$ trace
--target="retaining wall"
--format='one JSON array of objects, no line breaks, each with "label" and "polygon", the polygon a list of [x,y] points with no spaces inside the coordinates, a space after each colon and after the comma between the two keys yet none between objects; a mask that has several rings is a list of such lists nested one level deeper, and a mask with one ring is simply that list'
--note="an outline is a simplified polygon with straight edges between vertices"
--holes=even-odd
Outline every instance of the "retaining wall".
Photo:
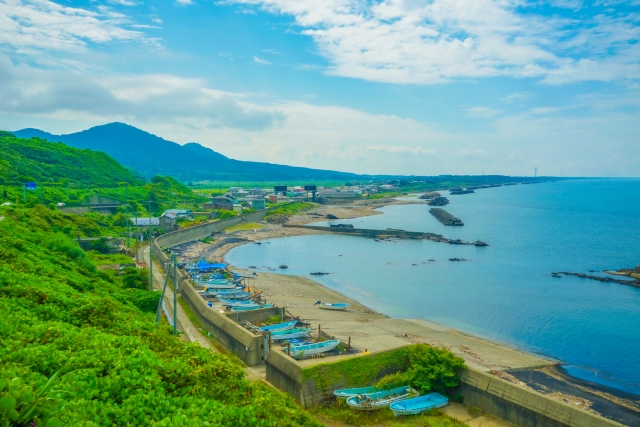
[{"label": "retaining wall", "polygon": [[[182,271],[178,270],[178,285],[181,296],[196,316],[203,328],[207,331],[228,349],[239,357],[243,362],[249,366],[264,364],[266,343],[264,336],[254,334],[237,323],[226,315],[210,308],[189,282],[186,276]],[[169,260],[168,255],[161,251],[161,247],[169,247],[201,239],[209,236],[213,233],[243,222],[253,222],[260,221],[267,211],[263,210],[250,214],[202,224],[168,233],[154,240],[154,255],[161,265],[165,265]],[[267,318],[280,313],[280,309],[264,309],[270,314]]]},{"label": "retaining wall", "polygon": [[284,318],[284,307],[271,307],[267,308],[242,312],[238,312],[230,313],[226,314],[227,317],[233,320],[238,323],[245,321],[253,324],[257,324],[265,322],[268,319],[274,316],[280,316],[281,319]]},{"label": "retaining wall", "polygon": [[[487,373],[469,368],[461,373],[461,382],[454,392],[463,395],[465,404],[479,408],[485,412],[520,427],[624,427],[623,425],[600,416],[550,398],[532,390],[511,383]],[[302,370],[307,364],[294,360],[281,351],[274,349],[269,354],[266,361],[267,380],[278,389],[291,395],[302,407],[309,408],[316,406],[330,398],[334,390],[344,388],[345,384],[336,383],[326,390],[319,390],[312,379],[303,380]]]}]

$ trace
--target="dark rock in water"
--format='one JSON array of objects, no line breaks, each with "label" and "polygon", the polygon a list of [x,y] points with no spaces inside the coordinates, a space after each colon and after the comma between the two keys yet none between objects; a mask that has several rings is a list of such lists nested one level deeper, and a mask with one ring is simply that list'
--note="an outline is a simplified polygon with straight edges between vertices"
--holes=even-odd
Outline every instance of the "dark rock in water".
[{"label": "dark rock in water", "polygon": [[282,269],[286,269],[289,267],[286,265],[280,265],[279,268]]},{"label": "dark rock in water", "polygon": [[328,219],[339,219],[338,217],[332,214],[327,214],[326,217]]},{"label": "dark rock in water", "polygon": [[249,269],[255,269],[258,267],[254,266],[248,266]]},{"label": "dark rock in water", "polygon": [[433,259],[430,259],[427,261],[432,262],[437,261]]},{"label": "dark rock in water", "polygon": [[444,206],[448,204],[449,202],[449,200],[445,197],[438,197],[429,201],[428,205],[433,206]]},{"label": "dark rock in water", "polygon": [[412,266],[417,266],[419,264],[412,264]]},{"label": "dark rock in water", "polygon": [[462,226],[465,224],[461,220],[448,212],[441,208],[431,208],[429,211],[432,215],[444,225],[447,226]]},{"label": "dark rock in water", "polygon": [[438,192],[427,192],[417,197],[420,199],[425,200],[429,200],[441,197],[441,194]]},{"label": "dark rock in water", "polygon": [[462,245],[466,244],[465,242],[459,239],[453,239],[448,242],[449,244],[458,245]]},{"label": "dark rock in water", "polygon": [[330,227],[337,228],[353,228],[355,227],[351,224],[330,224]]},{"label": "dark rock in water", "polygon": [[316,275],[318,276],[323,275],[327,275],[331,273],[325,272],[313,272],[309,274],[312,275]]},{"label": "dark rock in water", "polygon": [[467,259],[463,258],[449,258],[449,261],[456,261],[454,262],[463,261],[467,261]]},{"label": "dark rock in water", "polygon": [[489,246],[488,244],[482,241],[477,241],[473,243],[475,246],[480,247],[484,247]]},{"label": "dark rock in water", "polygon": [[475,191],[471,189],[467,189],[463,190],[461,189],[459,190],[452,190],[450,191],[450,195],[461,195],[466,194],[475,193]]},{"label": "dark rock in water", "polygon": [[254,244],[259,245],[263,244],[260,242],[254,242]]}]

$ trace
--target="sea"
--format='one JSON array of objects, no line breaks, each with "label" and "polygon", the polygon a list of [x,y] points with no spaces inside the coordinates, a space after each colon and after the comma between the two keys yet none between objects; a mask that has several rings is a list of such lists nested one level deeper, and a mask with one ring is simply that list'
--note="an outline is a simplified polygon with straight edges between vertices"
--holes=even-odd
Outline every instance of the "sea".
[{"label": "sea", "polygon": [[[463,220],[464,227],[445,227],[432,216],[427,205],[397,205],[380,208],[384,214],[334,222],[353,224],[357,228],[382,229],[391,228],[441,234],[448,238],[488,242],[489,247],[459,246],[423,240],[376,241],[367,238],[342,235],[312,235],[270,239],[268,244],[239,246],[228,253],[226,260],[238,268],[258,267],[258,271],[268,271],[284,263],[289,267],[284,274],[306,276],[377,311],[396,318],[421,318],[562,361],[568,373],[577,377],[640,395],[640,289],[625,285],[567,276],[555,278],[550,273],[562,271],[604,276],[603,270],[640,266],[640,179],[585,179],[479,189],[474,194],[454,195],[442,192],[451,202],[444,209]],[[325,276],[308,276],[317,271],[331,273]],[[462,258],[466,261],[453,262],[449,258]]]}]

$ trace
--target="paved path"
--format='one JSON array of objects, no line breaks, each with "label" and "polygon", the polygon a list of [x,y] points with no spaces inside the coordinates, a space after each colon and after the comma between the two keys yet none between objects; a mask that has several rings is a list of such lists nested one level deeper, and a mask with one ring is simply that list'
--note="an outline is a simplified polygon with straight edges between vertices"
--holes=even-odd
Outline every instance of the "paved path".
[{"label": "paved path", "polygon": [[[210,349],[213,352],[219,352],[213,344],[198,327],[191,322],[181,305],[178,303],[178,329],[185,334],[181,335],[189,342],[198,342],[202,347]],[[165,280],[165,276],[159,266],[159,262],[155,262],[153,267],[154,283],[154,288],[161,292]],[[169,312],[173,317],[173,290],[172,283],[169,281],[165,294],[165,304]],[[149,266],[149,247],[145,247],[142,251],[144,260]]]}]

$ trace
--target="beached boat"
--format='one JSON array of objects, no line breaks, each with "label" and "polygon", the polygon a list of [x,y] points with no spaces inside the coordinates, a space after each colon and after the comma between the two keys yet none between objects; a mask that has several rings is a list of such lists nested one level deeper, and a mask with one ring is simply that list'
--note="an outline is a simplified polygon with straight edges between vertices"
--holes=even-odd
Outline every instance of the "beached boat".
[{"label": "beached boat", "polygon": [[197,282],[194,282],[194,286],[206,289],[218,290],[225,289],[235,289],[239,286],[236,283],[232,282],[228,282],[217,284],[203,283],[199,282],[195,281]]},{"label": "beached boat", "polygon": [[268,304],[248,304],[240,306],[231,307],[232,312],[233,311],[246,311],[259,309],[264,308],[268,308],[273,307],[274,304],[270,303]]},{"label": "beached boat", "polygon": [[348,303],[320,303],[318,304],[319,308],[329,310],[346,310],[352,304]]},{"label": "beached boat", "polygon": [[419,395],[415,390],[408,386],[404,386],[390,390],[384,390],[368,394],[360,395],[347,398],[346,402],[348,406],[354,409],[364,411],[369,411],[378,410],[389,406],[394,402],[419,396]]},{"label": "beached boat", "polygon": [[312,328],[295,328],[287,330],[271,332],[271,336],[273,340],[284,340],[303,337],[308,335],[311,329]]},{"label": "beached boat", "polygon": [[366,387],[355,388],[335,390],[334,394],[337,398],[342,400],[359,395],[374,393],[380,390],[374,386],[370,386]]},{"label": "beached boat", "polygon": [[390,407],[395,416],[414,415],[431,409],[443,407],[448,404],[448,399],[438,393],[431,393],[427,395],[392,403]]},{"label": "beached boat", "polygon": [[261,331],[266,332],[273,332],[286,330],[294,328],[297,323],[297,320],[292,320],[294,321],[290,321],[272,325],[268,325],[257,328]]},{"label": "beached boat", "polygon": [[232,307],[240,306],[255,305],[261,305],[251,300],[237,299],[226,299],[220,298],[220,302],[221,302],[223,306]]},{"label": "beached boat", "polygon": [[304,345],[295,346],[291,346],[288,350],[286,349],[292,357],[297,357],[310,355],[322,353],[334,350],[340,343],[340,340],[329,340],[327,341]]},{"label": "beached boat", "polygon": [[209,290],[200,293],[210,296],[217,296],[218,298],[231,299],[246,299],[252,296],[250,292],[246,292],[241,290],[226,290],[222,291],[218,290]]}]

